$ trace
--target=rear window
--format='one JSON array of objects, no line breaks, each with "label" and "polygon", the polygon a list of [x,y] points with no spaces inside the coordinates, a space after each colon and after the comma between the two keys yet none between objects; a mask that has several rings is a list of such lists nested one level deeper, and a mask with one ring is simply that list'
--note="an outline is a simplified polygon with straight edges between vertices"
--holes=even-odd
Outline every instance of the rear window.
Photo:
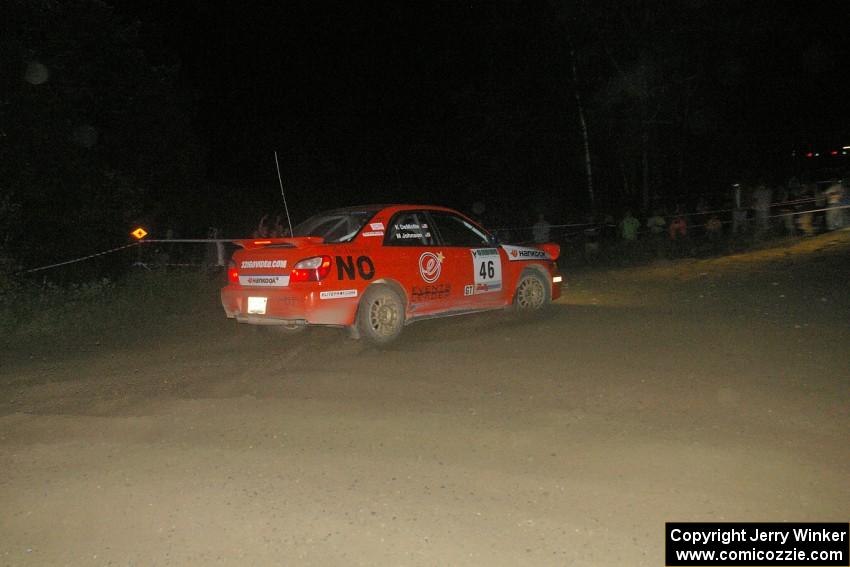
[{"label": "rear window", "polygon": [[292,236],[299,237],[322,237],[325,242],[332,243],[347,242],[352,240],[366,223],[377,212],[373,210],[360,210],[356,211],[335,211],[317,214],[294,227]]}]

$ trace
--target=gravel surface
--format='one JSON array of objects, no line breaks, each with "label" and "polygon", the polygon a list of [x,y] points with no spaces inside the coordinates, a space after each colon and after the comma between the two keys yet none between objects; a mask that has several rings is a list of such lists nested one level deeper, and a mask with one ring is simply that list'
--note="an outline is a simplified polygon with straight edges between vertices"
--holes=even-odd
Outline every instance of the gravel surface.
[{"label": "gravel surface", "polygon": [[843,232],[732,257],[569,274],[565,296],[542,318],[518,318],[503,312],[423,322],[408,327],[397,345],[379,351],[334,329],[315,329],[291,338],[236,325],[219,314],[215,296],[197,321],[167,318],[161,331],[130,342],[97,336],[72,347],[36,345],[3,353],[0,385],[0,565],[179,565],[573,565],[663,565],[664,521],[847,521],[850,516],[850,233]]}]

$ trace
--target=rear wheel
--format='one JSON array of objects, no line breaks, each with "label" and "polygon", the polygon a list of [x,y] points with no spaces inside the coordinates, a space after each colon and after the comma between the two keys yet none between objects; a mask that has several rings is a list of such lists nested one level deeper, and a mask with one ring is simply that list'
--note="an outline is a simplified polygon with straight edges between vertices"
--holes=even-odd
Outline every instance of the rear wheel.
[{"label": "rear wheel", "polygon": [[368,288],[364,294],[359,307],[357,325],[360,334],[374,344],[383,345],[394,341],[400,334],[405,322],[405,311],[404,302],[400,295],[389,286],[377,284]]},{"label": "rear wheel", "polygon": [[516,310],[522,312],[527,312],[538,311],[546,307],[550,301],[550,297],[548,283],[540,273],[534,270],[527,270],[522,273],[518,282],[514,298],[514,305]]}]

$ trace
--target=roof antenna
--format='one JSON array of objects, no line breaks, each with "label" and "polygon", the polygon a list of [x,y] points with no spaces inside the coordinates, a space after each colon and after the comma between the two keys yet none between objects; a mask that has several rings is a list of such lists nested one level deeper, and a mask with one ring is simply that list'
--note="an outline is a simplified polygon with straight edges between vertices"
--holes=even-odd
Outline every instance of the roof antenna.
[{"label": "roof antenna", "polygon": [[285,209],[290,233],[290,237],[294,237],[294,234],[284,192],[280,170],[277,151],[274,152],[277,174],[278,178]]}]

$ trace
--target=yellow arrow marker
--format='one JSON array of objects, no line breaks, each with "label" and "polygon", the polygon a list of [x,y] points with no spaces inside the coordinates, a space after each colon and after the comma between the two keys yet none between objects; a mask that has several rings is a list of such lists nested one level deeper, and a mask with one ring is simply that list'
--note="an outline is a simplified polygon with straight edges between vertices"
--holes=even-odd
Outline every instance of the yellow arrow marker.
[{"label": "yellow arrow marker", "polygon": [[140,227],[139,227],[132,231],[131,234],[133,236],[139,240],[143,239],[148,233],[147,231]]}]

